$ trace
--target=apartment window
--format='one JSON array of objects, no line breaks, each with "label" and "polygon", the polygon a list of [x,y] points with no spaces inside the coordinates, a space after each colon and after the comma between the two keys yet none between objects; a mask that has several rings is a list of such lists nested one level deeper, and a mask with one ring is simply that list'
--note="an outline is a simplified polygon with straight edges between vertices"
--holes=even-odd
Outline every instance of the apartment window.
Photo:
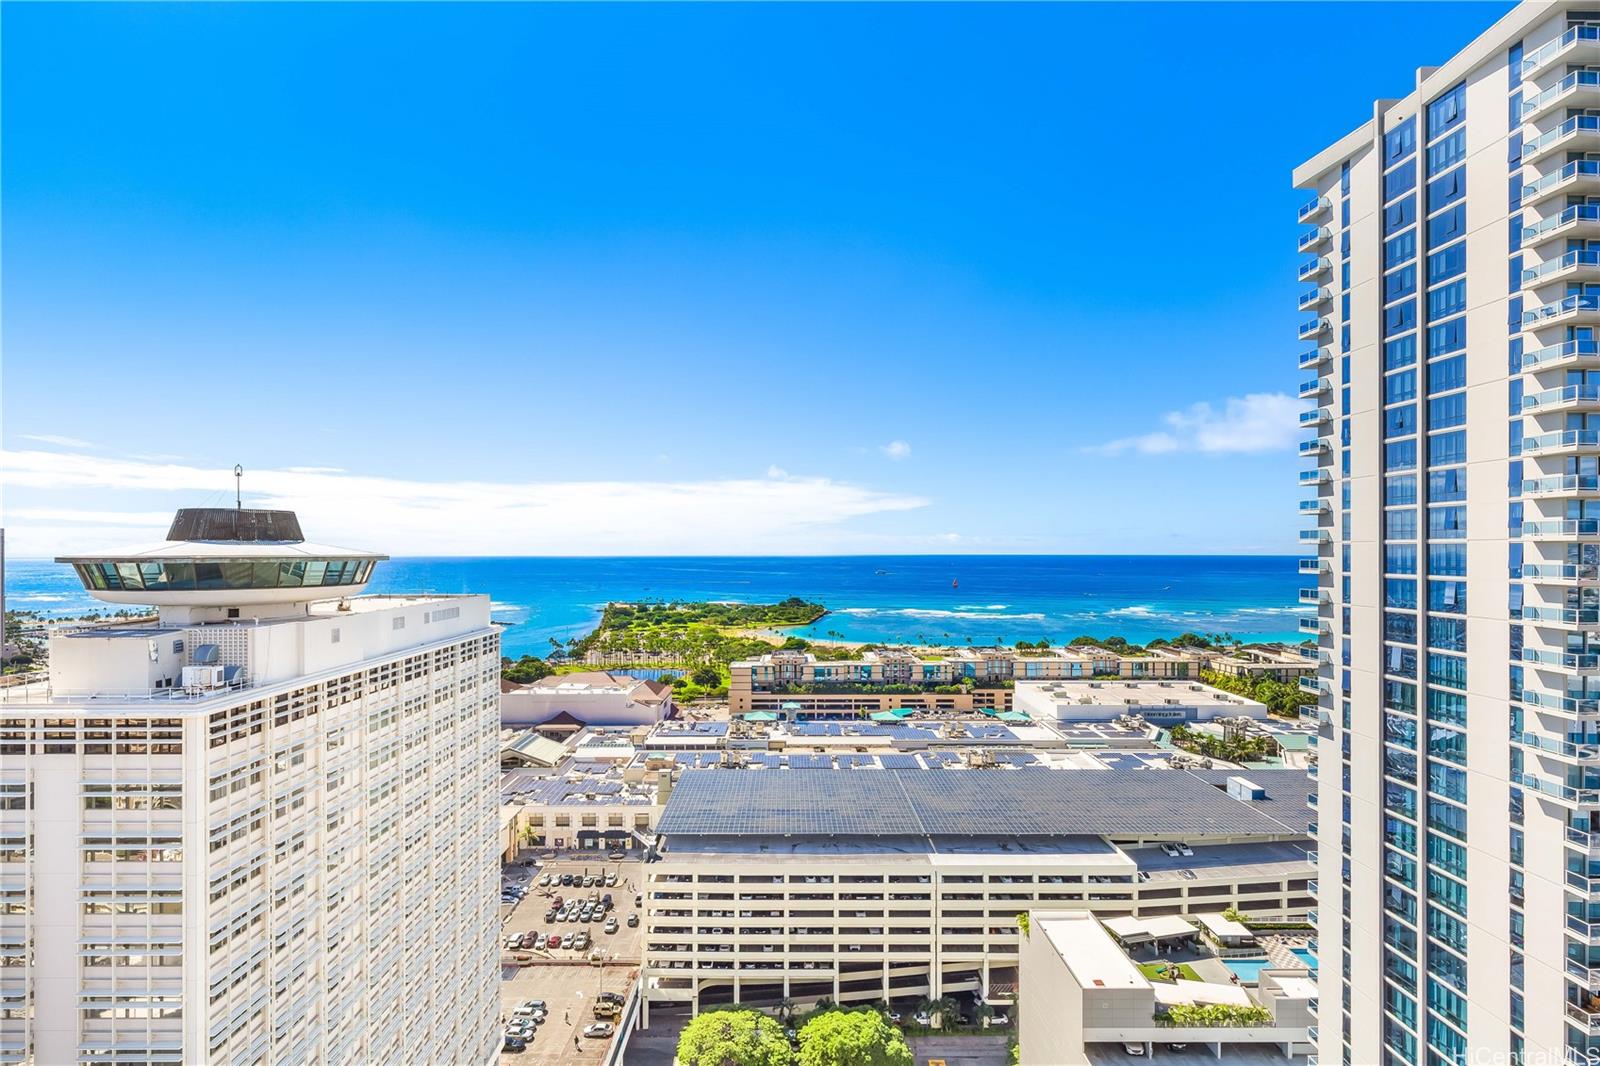
[{"label": "apartment window", "polygon": [[1403,302],[1384,309],[1384,322],[1385,336],[1401,333],[1414,328],[1416,321],[1415,299],[1408,299]]},{"label": "apartment window", "polygon": [[1464,204],[1458,203],[1428,220],[1428,241],[1430,246],[1445,244],[1463,235],[1465,231],[1465,223]]},{"label": "apartment window", "polygon": [[1465,294],[1466,282],[1463,278],[1428,292],[1428,312],[1430,320],[1438,320],[1463,312],[1465,308]]},{"label": "apartment window", "polygon": [[1417,342],[1415,336],[1408,336],[1389,341],[1384,344],[1385,364],[1385,370],[1392,370],[1397,368],[1414,364],[1416,360],[1416,352]]},{"label": "apartment window", "polygon": [[1439,361],[1430,364],[1428,370],[1430,391],[1434,393],[1446,392],[1466,387],[1464,355]]},{"label": "apartment window", "polygon": [[1465,83],[1463,82],[1427,106],[1427,135],[1430,142],[1437,138],[1461,122],[1464,117],[1465,93]]},{"label": "apartment window", "polygon": [[[1465,345],[1465,318],[1458,318],[1428,328],[1427,335],[1428,357],[1432,358],[1464,349]],[[1438,391],[1438,386],[1431,386],[1434,391]]]},{"label": "apartment window", "polygon": [[1465,129],[1458,130],[1427,148],[1427,163],[1429,175],[1437,175],[1464,159]]},{"label": "apartment window", "polygon": [[1428,460],[1431,466],[1466,463],[1465,432],[1458,430],[1433,436],[1428,439]]},{"label": "apartment window", "polygon": [[1412,370],[1407,370],[1392,374],[1385,378],[1385,402],[1391,404],[1414,399],[1417,393],[1416,384],[1416,372]]},{"label": "apartment window", "polygon": [[1427,265],[1428,283],[1431,285],[1463,274],[1465,270],[1465,243],[1461,242],[1428,255]]},{"label": "apartment window", "polygon": [[1466,563],[1465,546],[1460,544],[1429,544],[1428,549],[1428,573],[1432,576],[1464,576]]},{"label": "apartment window", "polygon": [[1437,397],[1428,401],[1428,429],[1433,430],[1455,427],[1465,423],[1466,392],[1456,392],[1451,394]]},{"label": "apartment window", "polygon": [[[1385,135],[1384,146],[1384,163],[1387,167],[1413,153],[1416,145],[1415,116],[1406,119]],[[1348,164],[1342,170],[1342,181],[1348,178]]]},{"label": "apartment window", "polygon": [[1407,296],[1413,295],[1416,291],[1417,269],[1414,263],[1404,266],[1384,276],[1384,302],[1389,303]]},{"label": "apartment window", "polygon": [[1465,170],[1464,165],[1429,182],[1427,188],[1427,210],[1430,214],[1463,198],[1465,193]]},{"label": "apartment window", "polygon": [[1416,221],[1416,195],[1408,195],[1383,208],[1383,235],[1388,238]]},{"label": "apartment window", "polygon": [[406,619],[402,616],[399,616],[392,619],[392,630],[397,631],[401,630],[405,628]]},{"label": "apartment window", "polygon": [[1416,404],[1406,404],[1402,406],[1390,408],[1384,411],[1385,436],[1389,438],[1414,434],[1417,428]]},{"label": "apartment window", "polygon": [[1429,472],[1429,502],[1447,502],[1464,500],[1466,485],[1466,471],[1464,468]]},{"label": "apartment window", "polygon": [[1385,241],[1384,248],[1384,267],[1393,267],[1414,258],[1417,250],[1417,231],[1413,229],[1400,234]]}]

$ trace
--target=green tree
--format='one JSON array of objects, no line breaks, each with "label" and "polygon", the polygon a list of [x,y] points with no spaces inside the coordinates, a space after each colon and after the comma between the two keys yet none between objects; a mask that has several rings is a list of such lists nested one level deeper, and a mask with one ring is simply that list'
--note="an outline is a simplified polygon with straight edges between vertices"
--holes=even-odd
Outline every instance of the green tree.
[{"label": "green tree", "polygon": [[913,1066],[913,1057],[903,1035],[886,1021],[880,1012],[871,1008],[847,1011],[836,1010],[818,1014],[799,1030],[799,1066]]},{"label": "green tree", "polygon": [[781,1026],[777,1021],[752,1009],[712,1011],[700,1014],[688,1023],[681,1032],[676,1054],[679,1066],[791,1066],[792,1053]]},{"label": "green tree", "polygon": [[713,689],[721,685],[721,674],[715,666],[703,665],[694,670],[691,676],[694,683],[704,688]]}]

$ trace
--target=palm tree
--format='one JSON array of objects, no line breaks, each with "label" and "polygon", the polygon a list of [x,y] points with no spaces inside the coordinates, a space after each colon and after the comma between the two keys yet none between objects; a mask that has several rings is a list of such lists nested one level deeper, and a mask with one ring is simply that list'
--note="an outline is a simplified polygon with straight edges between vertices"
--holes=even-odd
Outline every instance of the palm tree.
[{"label": "palm tree", "polygon": [[942,1029],[948,1019],[958,1019],[960,1015],[959,1003],[951,997],[945,996],[934,1001],[932,1013],[937,1016]]},{"label": "palm tree", "polygon": [[782,997],[776,1005],[776,1013],[779,1021],[786,1024],[793,1018],[796,1010],[796,1003],[790,997]]}]

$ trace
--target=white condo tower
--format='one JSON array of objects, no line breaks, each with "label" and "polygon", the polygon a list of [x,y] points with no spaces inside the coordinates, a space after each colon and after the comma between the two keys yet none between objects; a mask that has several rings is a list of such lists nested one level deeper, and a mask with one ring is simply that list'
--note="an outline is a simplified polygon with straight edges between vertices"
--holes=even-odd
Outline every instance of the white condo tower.
[{"label": "white condo tower", "polygon": [[114,603],[156,605],[159,620],[61,630],[51,639],[49,680],[0,690],[0,1063],[486,1063],[498,1053],[497,762],[499,639],[486,596],[360,596],[380,555],[306,543],[289,511],[180,510],[164,543],[145,551],[68,558],[92,596]]}]

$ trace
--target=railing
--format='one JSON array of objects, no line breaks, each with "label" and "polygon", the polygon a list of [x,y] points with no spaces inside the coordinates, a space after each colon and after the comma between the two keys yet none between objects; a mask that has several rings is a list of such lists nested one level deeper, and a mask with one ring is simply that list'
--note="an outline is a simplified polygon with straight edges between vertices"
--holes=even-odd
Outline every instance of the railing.
[{"label": "railing", "polygon": [[[1303,455],[1325,451],[1329,449],[1328,443],[1319,437],[1314,439],[1301,442],[1299,446],[1299,453]],[[1600,431],[1589,431],[1594,433],[1600,437]]]},{"label": "railing", "polygon": [[1522,526],[1523,534],[1533,536],[1591,536],[1600,534],[1600,519],[1557,519],[1524,522]]},{"label": "railing", "polygon": [[1584,429],[1586,430],[1566,430],[1525,438],[1523,448],[1525,454],[1557,449],[1600,446],[1600,430]]},{"label": "railing", "polygon": [[1318,558],[1298,560],[1298,572],[1303,574],[1312,573],[1320,573],[1329,568],[1325,565],[1324,561]]},{"label": "railing", "polygon": [[1318,195],[1300,206],[1298,213],[1298,218],[1300,222],[1305,222],[1323,211],[1331,208],[1331,201],[1326,197]]},{"label": "railing", "polygon": [[1539,622],[1551,622],[1567,624],[1600,624],[1600,608],[1576,608],[1525,606],[1522,613],[1523,619]]},{"label": "railing", "polygon": [[1318,226],[1300,236],[1298,243],[1299,250],[1304,251],[1315,246],[1319,243],[1331,238],[1331,231],[1326,227]]},{"label": "railing", "polygon": [[1298,395],[1303,398],[1318,395],[1329,387],[1321,377],[1305,380],[1298,386]]},{"label": "railing", "polygon": [[1319,529],[1308,529],[1299,531],[1299,539],[1303,541],[1323,543],[1332,541],[1331,534],[1328,530],[1317,528]]},{"label": "railing", "polygon": [[1300,618],[1298,626],[1299,631],[1309,633],[1322,633],[1324,624],[1320,619],[1310,618]]},{"label": "railing", "polygon": [[208,699],[253,687],[253,682],[243,679],[212,687],[175,687],[128,691],[103,691],[55,693],[48,683],[36,683],[28,685],[0,688],[0,703],[27,704],[152,703],[195,701]]},{"label": "railing", "polygon": [[1525,77],[1545,63],[1553,59],[1568,47],[1579,41],[1600,41],[1600,24],[1590,23],[1582,23],[1567,30],[1560,38],[1545,45],[1524,57],[1521,74]]},{"label": "railing", "polygon": [[1552,130],[1525,141],[1524,150],[1525,157],[1539,152],[1558,143],[1568,137],[1581,132],[1600,132],[1600,116],[1580,115],[1568,119]]},{"label": "railing", "polygon": [[1321,424],[1331,420],[1331,412],[1323,408],[1316,408],[1299,413],[1299,424],[1305,426]]},{"label": "railing", "polygon": [[1330,501],[1319,499],[1300,500],[1298,507],[1299,511],[1303,513],[1319,513],[1331,509]]},{"label": "railing", "polygon": [[[1323,318],[1317,318],[1302,323],[1298,329],[1298,334],[1301,339],[1306,339],[1322,332],[1328,328],[1328,321]],[[1600,305],[1600,297],[1596,297],[1596,302]]]},{"label": "railing", "polygon": [[1529,648],[1524,648],[1522,659],[1526,662],[1531,662],[1544,665],[1583,670],[1600,668],[1600,654],[1592,653],[1558,652],[1550,652]]},{"label": "railing", "polygon": [[1600,358],[1600,342],[1589,340],[1574,340],[1524,353],[1522,365],[1523,370],[1531,370],[1545,364],[1572,359]]},{"label": "railing", "polygon": [[1526,183],[1522,188],[1521,202],[1526,204],[1543,192],[1556,187],[1579,176],[1589,177],[1600,176],[1600,161],[1592,160],[1580,160],[1566,164],[1559,170]]},{"label": "railing", "polygon": [[1522,116],[1528,116],[1555,102],[1563,95],[1580,86],[1600,87],[1600,72],[1581,70],[1569,74],[1553,87],[1524,100],[1522,110]]},{"label": "railing", "polygon": [[[1570,493],[1593,492],[1600,492],[1600,475],[1580,475],[1575,474],[1533,479],[1525,479],[1522,486],[1522,493],[1527,494],[1550,492],[1566,492]],[[1528,571],[1525,565],[1524,572]]]},{"label": "railing", "polygon": [[1559,257],[1524,270],[1521,281],[1525,285],[1537,282],[1540,278],[1579,266],[1600,266],[1600,251],[1577,250],[1566,253]]},{"label": "railing", "polygon": [[1298,306],[1301,310],[1332,299],[1332,292],[1326,288],[1320,287],[1312,289],[1301,294],[1298,301]]},{"label": "railing", "polygon": [[1523,227],[1522,236],[1524,246],[1536,239],[1552,233],[1578,221],[1593,221],[1600,222],[1600,204],[1580,204],[1567,207],[1557,215]]},{"label": "railing", "polygon": [[[1523,329],[1536,328],[1541,324],[1580,312],[1600,311],[1600,294],[1586,293],[1571,295],[1559,301],[1523,312]],[[1600,116],[1596,116],[1596,122],[1600,122]]]},{"label": "railing", "polygon": [[1298,361],[1297,365],[1302,369],[1317,365],[1323,360],[1324,356],[1321,348],[1313,348],[1301,353],[1298,357]]},{"label": "railing", "polygon": [[1550,737],[1527,731],[1520,732],[1512,731],[1512,739],[1526,746],[1573,759],[1600,759],[1600,737],[1585,737],[1578,741]]},{"label": "railing", "polygon": [[1299,483],[1304,485],[1324,483],[1332,480],[1331,472],[1323,468],[1317,468],[1311,470],[1301,471],[1298,476]]},{"label": "railing", "polygon": [[1325,257],[1318,257],[1301,264],[1298,270],[1298,279],[1304,281],[1315,277],[1323,272],[1331,269],[1331,261]]},{"label": "railing", "polygon": [[[1525,772],[1513,771],[1510,776],[1513,782],[1533,791],[1581,805],[1600,805],[1600,788],[1578,788]],[[1589,879],[1584,878],[1584,890],[1589,891]],[[1570,886],[1573,874],[1569,872],[1568,877]]]}]

